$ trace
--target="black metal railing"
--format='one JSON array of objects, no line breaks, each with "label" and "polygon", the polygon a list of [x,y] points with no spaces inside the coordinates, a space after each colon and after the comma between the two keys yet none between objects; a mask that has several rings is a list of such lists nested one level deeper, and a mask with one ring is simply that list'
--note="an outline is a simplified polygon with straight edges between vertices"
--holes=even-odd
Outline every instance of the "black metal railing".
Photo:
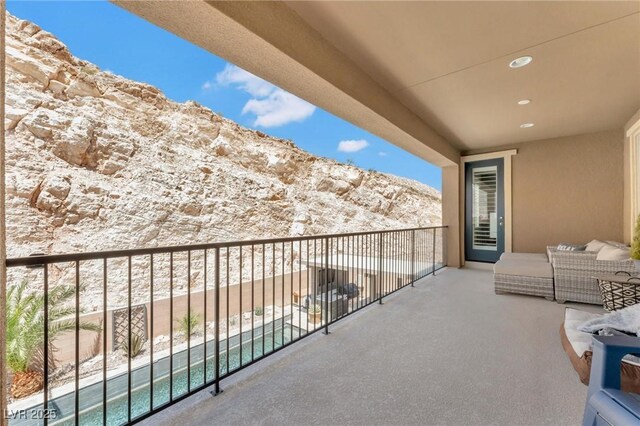
[{"label": "black metal railing", "polygon": [[[10,423],[39,424],[71,423],[78,424],[121,424],[134,423],[200,390],[211,387],[216,394],[225,378],[319,330],[328,333],[331,324],[389,295],[446,266],[446,227],[436,227],[244,241],[86,253],[22,257],[7,260],[9,287],[26,280],[30,290],[43,295],[43,325],[42,362],[43,389],[34,397],[13,401],[9,406]],[[52,319],[49,295],[57,288],[73,288],[68,300],[60,301],[73,310],[74,329],[65,334],[49,335],[60,318]]]}]

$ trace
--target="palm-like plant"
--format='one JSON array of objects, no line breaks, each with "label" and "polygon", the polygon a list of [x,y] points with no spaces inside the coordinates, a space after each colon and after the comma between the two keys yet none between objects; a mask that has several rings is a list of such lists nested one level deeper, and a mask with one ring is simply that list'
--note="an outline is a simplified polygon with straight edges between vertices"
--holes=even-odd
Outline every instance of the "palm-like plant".
[{"label": "palm-like plant", "polygon": [[[8,368],[14,373],[11,389],[12,396],[16,398],[24,397],[41,389],[43,382],[42,372],[30,370],[31,365],[37,357],[42,355],[45,333],[45,317],[44,313],[45,301],[44,294],[37,292],[26,294],[27,282],[23,280],[22,284],[9,286],[7,290],[6,313],[6,360]],[[68,301],[75,296],[76,288],[71,286],[57,286],[49,290],[48,297],[48,340],[49,344],[62,333],[75,330],[76,325],[75,320],[67,318],[75,313],[75,309],[68,306]],[[84,322],[79,323],[80,329],[101,332],[100,325]],[[49,360],[42,360],[43,364]]]},{"label": "palm-like plant", "polygon": [[178,325],[178,330],[184,334],[185,336],[189,336],[194,334],[197,328],[200,323],[200,315],[193,313],[189,313],[179,319],[175,320]]},{"label": "palm-like plant", "polygon": [[634,235],[631,247],[631,258],[637,261],[640,261],[640,214],[637,219],[635,228]]}]

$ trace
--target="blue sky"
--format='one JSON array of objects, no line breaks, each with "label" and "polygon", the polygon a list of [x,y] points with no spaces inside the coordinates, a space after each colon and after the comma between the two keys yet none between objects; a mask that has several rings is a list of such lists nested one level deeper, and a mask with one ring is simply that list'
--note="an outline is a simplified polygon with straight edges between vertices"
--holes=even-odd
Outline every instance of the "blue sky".
[{"label": "blue sky", "polygon": [[75,56],[92,62],[101,68],[134,80],[146,82],[159,88],[170,98],[179,102],[194,100],[243,125],[279,137],[290,139],[303,149],[314,154],[344,162],[350,160],[360,167],[412,178],[441,190],[441,173],[440,169],[351,124],[284,91],[228,63],[224,60],[107,2],[7,1],[7,10],[15,16],[34,22],[63,41]]}]

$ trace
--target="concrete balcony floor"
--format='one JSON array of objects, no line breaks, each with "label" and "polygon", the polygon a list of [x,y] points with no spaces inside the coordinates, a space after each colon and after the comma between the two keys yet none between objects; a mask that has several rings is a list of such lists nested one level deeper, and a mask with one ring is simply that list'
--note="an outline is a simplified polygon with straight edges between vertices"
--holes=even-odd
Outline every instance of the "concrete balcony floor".
[{"label": "concrete balcony floor", "polygon": [[[148,419],[147,424],[197,425],[224,424],[317,424],[321,425],[354,424],[427,424],[450,425],[474,424],[535,425],[541,424],[574,425],[581,422],[587,388],[580,383],[562,349],[558,332],[566,306],[535,297],[493,294],[492,272],[466,269],[446,269],[417,283],[415,288],[406,288],[387,298],[382,306],[372,306],[332,326],[329,337],[318,333],[243,371],[222,382],[223,393],[213,398],[207,391],[195,395]],[[597,306],[577,305],[582,309],[597,312],[602,311]]]}]

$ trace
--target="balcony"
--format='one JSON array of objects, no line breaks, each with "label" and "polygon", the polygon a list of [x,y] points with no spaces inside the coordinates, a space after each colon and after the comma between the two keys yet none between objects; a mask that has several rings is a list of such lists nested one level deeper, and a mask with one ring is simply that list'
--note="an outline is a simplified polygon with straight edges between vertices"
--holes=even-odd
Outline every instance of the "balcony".
[{"label": "balcony", "polygon": [[248,424],[260,421],[269,424],[288,424],[295,421],[324,424],[580,424],[587,388],[579,382],[562,349],[558,334],[565,306],[534,297],[494,294],[492,273],[488,271],[450,268],[418,281],[413,288],[408,288],[385,299],[384,305],[376,305],[333,326],[330,335],[317,335],[222,383],[223,393],[215,397],[205,391],[150,419],[149,423],[178,424],[188,417],[191,424],[209,424],[211,417],[223,424]]},{"label": "balcony", "polygon": [[[107,309],[92,313],[77,311],[69,319],[77,326],[93,321],[104,327],[90,340],[86,331],[64,333],[45,347],[57,360],[44,368],[44,391],[9,405],[10,413],[48,408],[52,414],[47,422],[73,421],[80,424],[137,422],[178,424],[188,416],[192,424],[208,424],[212,416],[224,424],[245,424],[261,420],[271,423],[286,423],[294,418],[320,423],[410,424],[531,423],[574,424],[580,422],[587,388],[579,382],[563,352],[558,333],[565,306],[534,297],[494,294],[493,275],[489,270],[445,268],[444,227],[112,252],[10,259],[10,276],[40,277],[49,292],[73,276],[81,291],[73,293],[76,307],[82,305],[87,290],[82,277],[96,264],[107,266],[99,276],[105,277],[100,297]],[[204,271],[201,283],[177,289],[179,269],[195,270],[196,266]],[[110,305],[118,297],[109,288],[110,279],[119,276],[129,284],[125,305]],[[146,303],[131,295],[131,284],[139,281],[144,270],[149,284]],[[137,336],[148,342],[138,355],[113,358]],[[174,321],[199,316],[185,337]],[[10,424],[39,424],[36,419],[16,418]],[[600,312],[600,307],[580,305],[582,309]],[[127,314],[119,328],[116,313]],[[88,372],[85,367],[88,362],[100,367]],[[69,372],[66,382],[59,378],[61,370]],[[55,307],[45,305],[45,318]],[[319,309],[317,319],[312,315],[313,305]]]},{"label": "balcony", "polygon": [[[120,424],[139,421],[201,390],[212,388],[217,395],[223,380],[319,331],[328,334],[335,323],[384,299],[445,267],[446,227],[425,228],[220,243],[9,259],[8,317],[21,322],[26,337],[12,336],[8,357],[13,366],[33,348],[43,348],[41,369],[30,360],[24,373],[15,367],[9,416],[12,424],[36,424],[44,417],[45,423]],[[27,282],[33,287],[42,284],[40,293],[22,294]],[[22,343],[27,349],[16,349]]]},{"label": "balcony", "polygon": [[[565,306],[536,297],[493,294],[492,274],[472,262],[494,262],[502,252],[544,252],[545,246],[594,240],[631,242],[640,208],[640,79],[637,43],[639,5],[633,2],[379,2],[139,2],[112,0],[117,5],[442,168],[442,227],[206,244],[5,259],[6,235],[0,236],[1,275],[15,295],[25,279],[40,298],[35,302],[43,324],[32,395],[8,400],[9,424],[112,424],[145,423],[244,424],[250,423],[475,424],[579,424],[587,394],[563,353],[558,333]],[[473,167],[494,169],[478,183],[473,186]],[[518,69],[509,64],[528,56],[530,64]],[[488,253],[486,258],[471,252],[474,242]],[[53,335],[50,329],[64,323],[67,331]],[[601,307],[580,304],[579,309],[600,312]],[[0,190],[6,180],[2,163]]]}]

